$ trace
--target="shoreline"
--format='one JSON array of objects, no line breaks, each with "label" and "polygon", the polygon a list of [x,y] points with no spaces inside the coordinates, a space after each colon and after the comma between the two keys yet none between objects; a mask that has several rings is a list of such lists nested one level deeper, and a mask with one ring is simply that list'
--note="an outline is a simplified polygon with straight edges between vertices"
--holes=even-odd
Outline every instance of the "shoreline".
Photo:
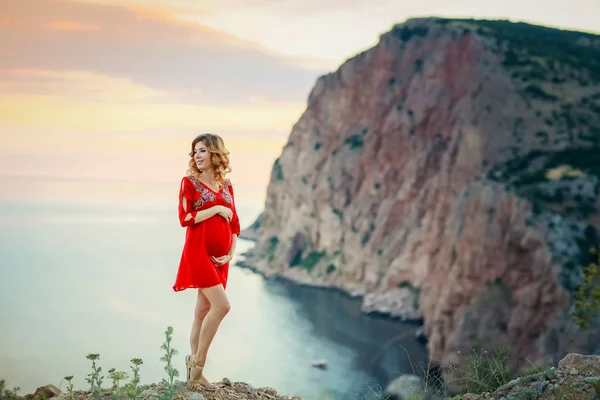
[{"label": "shoreline", "polygon": [[[268,281],[283,282],[302,287],[307,287],[313,289],[339,294],[349,299],[363,302],[366,294],[352,293],[337,286],[325,284],[312,283],[305,281],[298,281],[286,276],[274,272],[270,274],[251,264],[246,261],[247,253],[243,253],[239,255],[244,258],[236,262],[234,265],[240,268],[248,270],[259,275]],[[423,318],[415,319],[392,315],[391,313],[378,310],[363,311],[361,306],[360,312],[365,315],[390,321],[397,322],[416,327],[415,340],[423,341],[422,334],[424,326],[424,322]],[[240,236],[241,239],[254,242],[254,240],[245,239]]]}]

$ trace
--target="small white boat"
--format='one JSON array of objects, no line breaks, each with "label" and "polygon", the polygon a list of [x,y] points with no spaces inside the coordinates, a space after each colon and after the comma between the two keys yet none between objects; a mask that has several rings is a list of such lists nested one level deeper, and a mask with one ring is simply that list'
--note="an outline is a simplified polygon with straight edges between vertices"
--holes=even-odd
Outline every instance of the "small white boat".
[{"label": "small white boat", "polygon": [[326,369],[327,367],[327,361],[323,359],[324,360],[317,360],[312,363],[312,366],[316,368],[322,369]]}]

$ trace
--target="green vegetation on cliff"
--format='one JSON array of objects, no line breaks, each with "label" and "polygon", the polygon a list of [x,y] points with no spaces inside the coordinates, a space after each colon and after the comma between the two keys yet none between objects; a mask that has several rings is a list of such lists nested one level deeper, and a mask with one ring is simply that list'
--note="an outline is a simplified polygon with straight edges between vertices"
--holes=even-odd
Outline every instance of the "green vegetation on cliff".
[{"label": "green vegetation on cliff", "polygon": [[581,84],[600,83],[600,37],[594,34],[575,31],[563,30],[520,22],[516,23],[505,20],[477,20],[463,19],[457,21],[466,23],[472,26],[477,34],[492,38],[501,43],[505,43],[507,50],[504,65],[508,67],[530,66],[530,77],[552,80],[556,79],[562,83],[562,79],[557,73],[561,68],[568,67],[572,78],[578,79]]},{"label": "green vegetation on cliff", "polygon": [[[600,245],[600,212],[597,199],[600,195],[600,35],[558,29],[503,20],[437,19],[438,23],[461,27],[464,34],[473,33],[482,39],[490,50],[501,57],[508,76],[528,107],[521,116],[515,116],[512,131],[506,132],[514,138],[515,144],[496,164],[487,166],[486,178],[501,184],[508,190],[529,201],[532,207],[532,214],[527,223],[538,227],[540,232],[546,232],[547,244],[555,263],[563,266],[560,275],[562,285],[573,295],[586,286],[584,274],[593,259],[588,250]],[[588,287],[585,293],[593,293]]]}]

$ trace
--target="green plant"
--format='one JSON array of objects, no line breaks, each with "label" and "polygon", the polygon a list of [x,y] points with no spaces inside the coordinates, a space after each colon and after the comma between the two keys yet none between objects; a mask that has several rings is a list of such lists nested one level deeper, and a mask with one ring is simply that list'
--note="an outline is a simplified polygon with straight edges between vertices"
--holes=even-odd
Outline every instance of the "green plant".
[{"label": "green plant", "polygon": [[272,236],[269,240],[269,245],[265,253],[266,256],[269,261],[273,261],[274,257],[275,257],[275,253],[279,243],[279,238],[275,236]]},{"label": "green plant", "polygon": [[[118,371],[114,368],[109,369],[107,377],[112,380],[112,387],[108,391],[102,388],[103,377],[101,375],[102,368],[96,365],[96,361],[100,358],[99,354],[91,353],[86,358],[92,361],[92,372],[88,374],[86,380],[90,385],[90,391],[93,399],[103,399],[105,391],[109,393],[112,400],[133,399],[137,399],[140,393],[140,386],[139,388],[140,379],[139,368],[143,363],[142,359],[136,358],[131,360],[132,365],[130,367],[133,372],[133,377],[131,381],[121,387],[121,381],[128,379],[128,374],[123,371]],[[71,381],[74,376],[67,376],[64,378],[68,383],[67,389],[71,400],[75,398]]]},{"label": "green plant", "polygon": [[[122,382],[130,377],[125,371],[119,371],[114,368],[108,370],[108,378],[112,380],[112,386],[108,391],[111,400],[133,399],[137,399],[141,391],[140,382],[140,367],[143,363],[143,360],[139,358],[132,358],[130,368],[133,374],[131,381],[122,386]],[[179,376],[178,370],[174,368],[172,362],[173,356],[177,354],[177,350],[172,347],[172,339],[173,329],[170,325],[165,332],[166,339],[161,348],[165,352],[160,360],[166,363],[164,368],[168,378],[161,381],[166,390],[159,397],[160,400],[170,400],[175,397],[177,390],[177,386],[174,379]],[[88,374],[86,380],[90,385],[91,398],[95,399],[103,399],[105,390],[102,389],[103,378],[101,374],[102,368],[96,364],[101,355],[92,352],[85,357],[92,361],[92,372]],[[68,383],[67,389],[71,399],[74,399],[73,386],[71,382],[73,376],[67,376],[64,378]]]},{"label": "green plant", "polygon": [[478,35],[492,37],[501,43],[505,43],[508,50],[505,55],[505,67],[517,67],[531,64],[531,60],[543,60],[547,71],[554,72],[559,69],[566,67],[573,70],[587,71],[587,75],[594,82],[600,81],[600,60],[598,46],[581,46],[580,41],[584,38],[595,42],[598,38],[597,34],[563,30],[520,22],[514,22],[506,20],[456,19],[451,19],[446,21],[467,23],[475,27]]},{"label": "green plant", "polygon": [[163,384],[166,384],[167,389],[160,398],[163,400],[169,400],[174,398],[177,389],[175,384],[174,379],[179,376],[179,371],[173,367],[172,362],[173,356],[177,354],[177,350],[171,347],[173,329],[170,325],[165,332],[166,340],[160,348],[165,351],[165,355],[160,360],[166,363],[164,369],[167,374],[169,380],[163,379]]},{"label": "green plant", "polygon": [[69,375],[71,376],[65,376],[64,378],[67,382],[67,391],[71,400],[74,400],[73,385],[72,383],[73,375]]},{"label": "green plant", "polygon": [[520,400],[534,400],[538,397],[538,393],[534,390],[530,389],[524,389],[524,390],[518,393],[517,398]]},{"label": "green plant", "polygon": [[421,394],[423,393],[419,394],[413,394],[408,397],[407,400],[426,400],[425,394]]},{"label": "green plant", "polygon": [[297,253],[300,255],[294,259],[290,266],[292,268],[296,267],[300,267],[304,269],[309,272],[313,270],[313,269],[318,263],[322,258],[326,256],[326,251],[315,252],[317,251],[312,251],[304,258],[301,257],[301,253]]},{"label": "green plant", "polygon": [[108,370],[109,375],[107,376],[112,380],[113,384],[111,389],[112,391],[111,398],[114,400],[120,400],[123,396],[123,389],[120,385],[120,381],[127,379],[127,374],[123,371],[117,371],[114,367]]},{"label": "green plant", "polygon": [[90,385],[90,390],[93,400],[100,400],[102,397],[102,387],[103,378],[101,375],[102,368],[96,365],[96,361],[100,358],[99,354],[91,353],[86,356],[87,359],[92,361],[92,373],[88,374],[86,380]]},{"label": "green plant", "polygon": [[522,377],[528,376],[537,375],[543,372],[550,373],[547,371],[551,371],[552,369],[551,368],[553,367],[546,365],[537,365],[530,368],[523,370],[521,374]]},{"label": "green plant", "polygon": [[280,159],[278,158],[277,158],[274,163],[272,169],[272,176],[276,176],[274,177],[278,180],[284,180],[284,177],[282,167],[280,163]]},{"label": "green plant", "polygon": [[[440,374],[441,370],[435,366],[429,360],[426,364],[420,363],[415,365],[411,359],[409,353],[405,347],[401,346],[399,347],[403,349],[407,356],[408,362],[412,370],[412,375],[419,377],[422,383],[422,387],[420,392],[411,394],[409,397],[410,400],[426,400],[432,398],[447,398],[448,394],[448,389],[444,383],[443,376]],[[400,339],[402,335],[397,338]]]},{"label": "green plant", "polygon": [[116,371],[115,367],[108,370],[109,376],[111,379],[113,383],[112,390],[118,390],[121,388],[120,383],[121,380],[123,380],[127,379],[127,375],[126,372],[122,371]]},{"label": "green plant", "polygon": [[6,382],[3,378],[1,381],[0,379],[0,399],[5,400],[14,400],[21,399],[22,397],[18,395],[19,387],[14,387],[12,390],[7,388]]},{"label": "green plant", "polygon": [[129,397],[133,399],[137,398],[139,393],[139,388],[138,386],[140,382],[139,367],[144,363],[140,358],[135,358],[130,360],[132,364],[130,367],[133,373],[133,377],[131,381],[126,386],[126,391]]},{"label": "green plant", "polygon": [[491,392],[510,381],[510,371],[509,367],[510,353],[506,347],[501,346],[490,352],[486,350],[477,350],[473,349],[471,354],[466,357],[459,353],[463,361],[462,366],[453,365],[449,365],[448,369],[453,372],[456,377],[456,382],[460,388],[460,393],[482,393]]},{"label": "green plant", "polygon": [[362,147],[364,145],[364,141],[361,135],[355,134],[346,139],[345,142],[347,144],[353,149]]},{"label": "green plant", "polygon": [[398,25],[400,26],[395,26],[392,30],[392,34],[399,38],[401,40],[405,42],[409,40],[413,36],[425,37],[428,33],[429,28],[425,25],[421,25],[410,28],[406,26],[402,26]]},{"label": "green plant", "polygon": [[589,249],[590,254],[594,256],[595,260],[590,263],[584,270],[584,280],[582,285],[575,291],[574,298],[574,314],[572,318],[577,325],[582,328],[586,328],[590,326],[596,318],[600,309],[600,245]]}]

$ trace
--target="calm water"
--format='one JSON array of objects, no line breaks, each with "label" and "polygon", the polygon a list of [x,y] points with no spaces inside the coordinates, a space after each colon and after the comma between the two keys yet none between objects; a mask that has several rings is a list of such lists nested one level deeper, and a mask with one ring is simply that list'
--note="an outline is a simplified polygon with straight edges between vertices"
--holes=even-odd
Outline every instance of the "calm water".
[{"label": "calm water", "polygon": [[[175,294],[171,289],[183,244],[184,231],[177,223],[175,210],[156,208],[141,209],[131,206],[71,206],[39,202],[21,203],[0,202],[0,376],[26,393],[45,383],[60,384],[64,375],[73,375],[76,388],[86,387],[85,376],[90,370],[90,362],[84,357],[89,353],[100,353],[100,364],[105,371],[112,367],[129,371],[129,360],[137,356],[145,361],[140,372],[143,382],[158,382],[164,375],[160,349],[167,325],[174,327],[174,346],[179,352],[174,362],[184,378],[183,358],[189,351],[188,335],[195,298],[193,290]],[[206,371],[209,379],[216,380],[226,377],[260,386],[270,386],[285,394],[302,396],[306,400],[362,398],[357,394],[369,392],[403,372],[411,372],[405,347],[414,363],[424,360],[425,350],[412,338],[415,327],[361,314],[359,301],[334,292],[297,286],[286,282],[267,280],[245,269],[232,267],[228,289],[232,310],[221,326],[210,352]],[[327,359],[329,367],[326,371],[313,368],[310,364],[317,359]],[[240,254],[253,244],[240,240],[237,249]],[[391,346],[383,345],[398,334],[406,337]],[[240,219],[250,211],[241,206]]]}]

